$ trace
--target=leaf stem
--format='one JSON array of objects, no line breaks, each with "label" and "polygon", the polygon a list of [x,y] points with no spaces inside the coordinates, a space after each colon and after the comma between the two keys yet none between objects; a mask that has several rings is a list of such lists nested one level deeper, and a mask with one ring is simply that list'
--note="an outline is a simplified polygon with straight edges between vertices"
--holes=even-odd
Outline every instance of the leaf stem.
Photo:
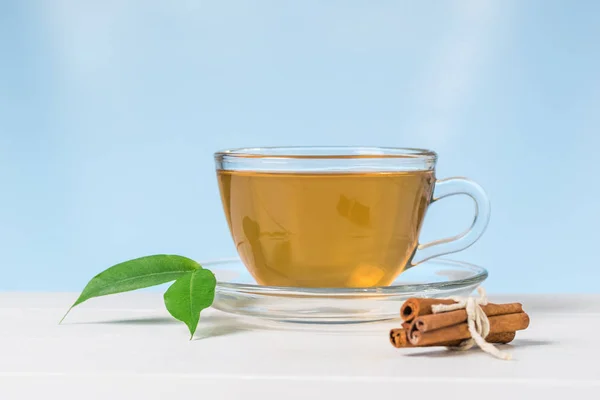
[{"label": "leaf stem", "polygon": [[71,307],[70,307],[61,319],[58,324],[61,325],[64,320],[70,312],[72,310],[73,306]]}]

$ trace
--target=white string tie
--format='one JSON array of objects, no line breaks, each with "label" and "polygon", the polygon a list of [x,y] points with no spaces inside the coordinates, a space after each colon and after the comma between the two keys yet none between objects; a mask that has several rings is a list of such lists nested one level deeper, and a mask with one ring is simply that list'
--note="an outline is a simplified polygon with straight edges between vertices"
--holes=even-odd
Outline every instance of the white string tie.
[{"label": "white string tie", "polygon": [[482,287],[478,287],[479,298],[474,297],[460,298],[462,297],[449,298],[457,303],[447,305],[441,304],[432,306],[432,310],[433,314],[465,309],[467,314],[467,323],[471,338],[464,340],[457,346],[448,348],[453,350],[464,351],[469,350],[475,345],[485,352],[499,359],[508,360],[512,358],[511,354],[500,350],[490,343],[485,340],[490,331],[490,325],[489,320],[481,306],[489,304],[485,291]]}]

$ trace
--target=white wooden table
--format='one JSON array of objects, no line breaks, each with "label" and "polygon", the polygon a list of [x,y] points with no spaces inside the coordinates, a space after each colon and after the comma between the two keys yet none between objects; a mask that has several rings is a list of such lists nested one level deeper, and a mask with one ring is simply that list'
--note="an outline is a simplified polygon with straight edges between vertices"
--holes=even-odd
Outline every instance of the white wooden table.
[{"label": "white wooden table", "polygon": [[534,398],[600,399],[600,295],[570,296],[527,296],[491,297],[495,301],[521,301],[531,316],[531,326],[527,331],[519,332],[513,344],[504,347],[513,353],[514,361],[499,361],[478,351],[458,353],[440,349],[394,349],[388,341],[389,328],[399,326],[398,321],[334,328],[303,328],[287,325],[280,329],[261,322],[242,319],[212,310],[204,311],[195,340],[189,341],[185,325],[171,319],[163,307],[161,294],[144,292],[111,296],[94,300],[75,309],[62,326],[57,323],[77,294],[0,293],[0,399],[185,399],[296,399],[319,398],[340,399],[389,398],[400,399],[406,396],[416,396],[420,399],[437,398],[468,398],[479,393],[481,399]]}]

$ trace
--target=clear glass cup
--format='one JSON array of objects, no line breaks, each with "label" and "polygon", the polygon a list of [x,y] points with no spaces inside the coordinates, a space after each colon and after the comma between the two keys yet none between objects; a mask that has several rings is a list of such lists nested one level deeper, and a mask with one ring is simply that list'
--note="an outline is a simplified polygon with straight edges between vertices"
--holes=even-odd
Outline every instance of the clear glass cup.
[{"label": "clear glass cup", "polygon": [[[484,190],[474,182],[462,177],[435,180],[436,152],[420,149],[371,147],[265,147],[227,150],[215,153],[215,158],[221,196],[228,223],[240,257],[259,284],[279,286],[314,287],[371,287],[388,285],[403,271],[434,257],[463,250],[478,240],[486,228],[490,214],[490,204]],[[470,228],[455,236],[419,244],[418,237],[428,206],[443,198],[459,194],[467,195],[475,201],[476,209]]]}]

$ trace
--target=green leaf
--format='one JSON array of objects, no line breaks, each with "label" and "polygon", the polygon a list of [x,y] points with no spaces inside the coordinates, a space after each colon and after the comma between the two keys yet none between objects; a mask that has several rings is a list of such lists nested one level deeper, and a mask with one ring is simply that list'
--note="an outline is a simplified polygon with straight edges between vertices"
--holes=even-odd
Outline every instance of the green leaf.
[{"label": "green leaf", "polygon": [[188,327],[191,335],[190,340],[192,339],[197,327],[200,317],[200,312],[204,309],[210,307],[214,299],[215,294],[216,280],[214,275],[211,271],[204,269],[198,269],[179,278],[168,288],[164,295],[165,306],[171,315],[175,318],[185,323]]},{"label": "green leaf", "polygon": [[72,308],[91,298],[149,287],[169,282],[201,269],[200,265],[195,261],[185,257],[176,255],[152,255],[123,262],[109,268],[92,278],[83,290],[79,297],[67,312],[61,321],[68,315]]}]

